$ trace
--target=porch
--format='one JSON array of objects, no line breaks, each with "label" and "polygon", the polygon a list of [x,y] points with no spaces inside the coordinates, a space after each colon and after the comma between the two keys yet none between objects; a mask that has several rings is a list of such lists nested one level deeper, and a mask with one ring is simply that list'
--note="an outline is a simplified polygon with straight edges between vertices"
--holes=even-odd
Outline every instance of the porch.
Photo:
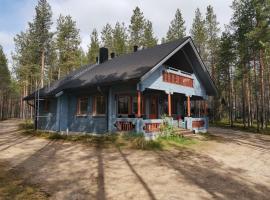
[{"label": "porch", "polygon": [[164,91],[150,89],[146,89],[144,92],[137,91],[135,95],[131,92],[128,94],[118,94],[116,100],[116,117],[113,122],[114,125],[117,131],[131,131],[144,133],[149,135],[157,133],[160,131],[160,127],[164,122],[165,117],[170,124],[177,128],[185,129],[197,132],[206,132],[208,127],[207,106],[206,100],[199,96],[191,96],[179,93],[167,93]]}]

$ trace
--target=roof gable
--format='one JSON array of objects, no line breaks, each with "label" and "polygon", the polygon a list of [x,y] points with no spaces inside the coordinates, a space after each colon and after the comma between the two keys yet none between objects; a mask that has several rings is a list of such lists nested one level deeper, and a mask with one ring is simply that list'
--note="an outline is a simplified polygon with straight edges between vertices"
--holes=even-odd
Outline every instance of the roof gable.
[{"label": "roof gable", "polygon": [[[41,89],[40,92],[41,96],[54,95],[62,90],[94,86],[94,85],[109,84],[116,82],[134,79],[139,81],[144,79],[148,76],[154,71],[162,64],[172,56],[178,51],[186,46],[187,43],[193,43],[190,37],[186,37],[182,39],[158,45],[154,47],[123,55],[119,56],[100,64],[92,65],[88,65],[82,68],[71,73],[62,79],[53,83],[49,88],[48,86]],[[206,76],[207,81],[204,82],[209,85],[209,87],[212,91],[216,91],[215,87],[211,80],[210,76]],[[206,69],[202,62],[198,56],[196,56],[197,63],[200,63],[201,67]],[[196,48],[192,50],[197,51]],[[207,73],[207,71],[203,70]],[[33,99],[33,93],[32,96]]]}]

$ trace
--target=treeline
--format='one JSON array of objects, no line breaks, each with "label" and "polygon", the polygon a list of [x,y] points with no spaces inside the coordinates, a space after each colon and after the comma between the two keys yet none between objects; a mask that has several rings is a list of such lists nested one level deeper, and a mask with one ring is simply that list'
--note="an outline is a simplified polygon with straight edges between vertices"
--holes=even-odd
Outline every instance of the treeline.
[{"label": "treeline", "polygon": [[[188,33],[181,11],[177,9],[174,17],[169,25],[167,33],[160,41],[162,43],[182,38],[187,35],[191,35],[203,60],[209,71],[218,89],[219,96],[209,99],[210,115],[212,120],[217,121],[224,119],[228,119],[231,125],[240,120],[246,128],[256,125],[258,130],[266,128],[270,118],[270,82],[269,49],[270,33],[269,29],[270,5],[269,0],[234,0],[232,5],[233,13],[230,24],[226,26],[225,31],[221,33],[219,23],[211,5],[207,6],[205,17],[198,8],[196,10],[191,29]],[[128,25],[121,22],[112,25],[108,23],[99,31],[93,29],[90,35],[90,42],[87,53],[82,50],[79,30],[74,19],[70,16],[60,15],[56,23],[56,31],[52,31],[52,9],[46,0],[39,0],[35,10],[35,16],[32,21],[28,23],[28,28],[15,36],[15,50],[13,54],[13,72],[16,78],[17,90],[21,98],[41,87],[61,78],[73,70],[85,64],[96,63],[99,47],[104,46],[117,55],[131,52],[134,45],[144,48],[148,48],[158,44],[159,40],[154,33],[152,22],[144,17],[143,13],[138,6],[133,11]],[[29,117],[32,112],[25,102],[20,101],[20,117]],[[5,93],[3,88],[0,93]]]},{"label": "treeline", "polygon": [[217,69],[219,77],[216,82],[220,92],[220,98],[217,104],[216,115],[219,119],[228,116],[231,125],[240,118],[245,127],[252,127],[256,125],[258,131],[266,128],[269,123],[270,111],[270,52],[270,1],[249,0],[233,1],[233,15],[229,28],[221,35]]}]

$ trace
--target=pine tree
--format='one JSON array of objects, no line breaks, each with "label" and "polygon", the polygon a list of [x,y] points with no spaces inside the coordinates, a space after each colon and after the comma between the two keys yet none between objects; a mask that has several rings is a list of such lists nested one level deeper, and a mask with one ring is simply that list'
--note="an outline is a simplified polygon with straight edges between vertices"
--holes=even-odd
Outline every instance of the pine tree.
[{"label": "pine tree", "polygon": [[219,39],[218,35],[220,30],[218,26],[219,24],[217,21],[216,15],[214,13],[213,8],[210,4],[207,8],[205,24],[206,24],[207,38],[207,43],[208,57],[206,62],[205,62],[208,67],[209,70],[213,79],[215,80],[216,79],[216,75],[215,71],[217,59],[217,55],[219,43]]},{"label": "pine tree", "polygon": [[168,32],[167,33],[167,38],[166,36],[167,41],[171,41],[179,39],[181,39],[186,36],[185,30],[186,32],[185,22],[182,16],[180,9],[177,9],[175,15],[174,19],[171,21]]},{"label": "pine tree", "polygon": [[[218,99],[219,97],[219,102],[223,101],[221,100],[225,98],[227,103],[225,108],[221,109],[221,108],[217,109],[220,115],[221,115],[226,118],[225,114],[227,113],[229,118],[230,125],[233,126],[233,84],[232,75],[234,66],[235,58],[235,54],[233,41],[233,37],[229,32],[227,29],[224,33],[223,31],[220,41],[217,54],[218,58],[217,63],[217,69],[218,79],[216,80],[216,84],[218,88],[219,94]],[[223,105],[219,104],[218,106],[220,107]]]},{"label": "pine tree", "polygon": [[51,8],[47,1],[48,0],[39,0],[37,5],[35,9],[36,13],[33,23],[29,23],[30,30],[30,34],[33,36],[32,39],[34,43],[35,52],[38,54],[38,59],[36,64],[40,64],[41,67],[40,72],[40,86],[43,87],[44,85],[44,77],[46,61],[46,55],[48,51],[52,37],[52,32],[51,34],[50,30],[52,23],[52,13]]},{"label": "pine tree", "polygon": [[98,57],[100,44],[99,45],[98,33],[96,29],[94,29],[91,34],[90,39],[91,37],[91,42],[89,46],[87,56],[90,63],[95,63],[96,61],[96,57]]},{"label": "pine tree", "polygon": [[145,21],[144,16],[139,7],[137,7],[133,10],[133,14],[130,21],[129,30],[130,37],[129,40],[129,46],[131,50],[134,45],[140,46],[143,46],[143,41],[144,29]]},{"label": "pine tree", "polygon": [[155,46],[156,44],[157,46],[157,38],[154,37],[153,27],[152,26],[152,22],[148,20],[145,23],[144,29],[143,42],[143,47],[147,47],[146,48]]},{"label": "pine tree", "polygon": [[76,21],[72,20],[71,16],[64,16],[60,15],[57,21],[57,26],[56,45],[59,59],[58,60],[58,79],[62,76],[64,76],[70,72],[72,70],[80,66],[80,53],[81,53],[79,49],[80,42],[79,29],[76,28]]},{"label": "pine tree", "polygon": [[125,54],[127,51],[127,37],[126,28],[124,23],[120,24],[121,23],[117,22],[113,30],[113,48],[117,56],[118,55]]},{"label": "pine tree", "polygon": [[0,120],[2,120],[6,118],[7,114],[6,112],[7,108],[6,104],[7,102],[9,88],[11,80],[10,79],[10,74],[8,68],[7,59],[3,51],[3,49],[1,45],[0,46]]},{"label": "pine tree", "polygon": [[206,51],[207,33],[206,31],[205,20],[204,20],[200,11],[198,7],[195,12],[195,17],[193,21],[192,27],[190,31],[190,33],[197,48],[197,49],[202,57],[203,61],[206,61],[207,57]]},{"label": "pine tree", "polygon": [[7,89],[9,85],[10,81],[10,74],[8,68],[7,59],[3,51],[3,48],[0,44],[0,93]]},{"label": "pine tree", "polygon": [[110,24],[107,23],[103,28],[101,34],[101,41],[103,46],[109,49],[109,52],[113,52],[114,51],[113,48],[113,30]]}]

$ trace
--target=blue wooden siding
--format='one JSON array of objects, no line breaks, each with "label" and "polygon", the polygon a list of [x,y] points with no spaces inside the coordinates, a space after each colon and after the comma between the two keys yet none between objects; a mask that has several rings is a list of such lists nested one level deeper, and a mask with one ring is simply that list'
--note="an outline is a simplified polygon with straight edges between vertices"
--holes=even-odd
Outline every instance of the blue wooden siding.
[{"label": "blue wooden siding", "polygon": [[64,94],[57,98],[50,99],[50,105],[49,112],[44,112],[44,101],[40,101],[40,116],[38,124],[38,128],[43,130],[62,131],[83,132],[100,133],[107,132],[107,116],[92,116],[92,103],[93,95],[87,95],[88,99],[88,112],[86,116],[77,116],[77,97],[81,96],[77,94],[76,95],[68,94]]},{"label": "blue wooden siding", "polygon": [[40,115],[38,122],[38,128],[44,130],[48,130],[57,131],[57,122],[56,118],[57,106],[57,99],[51,99],[50,102],[49,111],[47,112],[44,111],[44,103],[45,103],[43,100],[41,101],[40,102],[39,116]]}]

